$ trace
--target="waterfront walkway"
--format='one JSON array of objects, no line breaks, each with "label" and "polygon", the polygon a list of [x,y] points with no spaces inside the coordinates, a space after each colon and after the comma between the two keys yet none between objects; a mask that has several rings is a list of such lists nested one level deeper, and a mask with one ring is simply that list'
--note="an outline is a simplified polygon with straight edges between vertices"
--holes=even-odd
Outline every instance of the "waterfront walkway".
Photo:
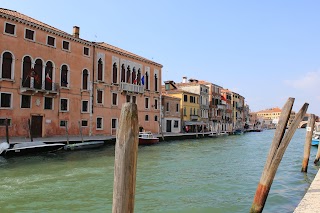
[{"label": "waterfront walkway", "polygon": [[320,173],[318,170],[318,172],[310,186],[307,192],[303,198],[300,202],[297,208],[295,209],[294,213],[320,213],[320,201],[319,203],[320,197]]},{"label": "waterfront walkway", "polygon": [[[33,141],[39,141],[47,143],[57,143],[57,142],[66,144],[67,142],[72,143],[81,142],[82,140],[81,136],[79,135],[73,135],[65,136],[67,135],[63,135],[61,136],[44,137],[40,138],[33,138]],[[164,140],[177,140],[195,138],[207,137],[211,132],[203,132],[205,133],[199,132],[201,133],[167,133],[163,134]],[[115,142],[116,136],[100,135],[96,136],[83,136],[83,140],[84,142],[93,141],[105,141],[106,144],[114,144]],[[22,137],[10,137],[9,139],[9,143],[12,144],[24,142],[31,142],[30,138]],[[153,135],[161,139],[162,141],[162,134],[155,134]],[[3,137],[0,137],[0,142],[5,142],[7,138]]]}]

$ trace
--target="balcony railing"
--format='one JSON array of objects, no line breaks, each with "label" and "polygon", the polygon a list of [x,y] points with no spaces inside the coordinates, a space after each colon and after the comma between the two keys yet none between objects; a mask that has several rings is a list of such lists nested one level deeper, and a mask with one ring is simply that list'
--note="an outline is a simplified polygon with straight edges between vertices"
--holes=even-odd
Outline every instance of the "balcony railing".
[{"label": "balcony railing", "polygon": [[224,105],[219,104],[218,106],[217,104],[217,108],[220,109],[225,109],[227,107]]},{"label": "balcony railing", "polygon": [[22,80],[21,83],[21,91],[24,92],[30,91],[39,92],[53,93],[57,93],[59,88],[59,84],[58,83],[42,81],[43,82],[36,82],[33,77],[31,77],[26,80]]},{"label": "balcony railing", "polygon": [[124,91],[131,92],[139,93],[143,94],[144,92],[144,86],[133,84],[122,82],[121,81],[120,86],[121,91]]},{"label": "balcony railing", "polygon": [[198,117],[200,116],[196,115],[190,115],[190,120],[198,120]]}]

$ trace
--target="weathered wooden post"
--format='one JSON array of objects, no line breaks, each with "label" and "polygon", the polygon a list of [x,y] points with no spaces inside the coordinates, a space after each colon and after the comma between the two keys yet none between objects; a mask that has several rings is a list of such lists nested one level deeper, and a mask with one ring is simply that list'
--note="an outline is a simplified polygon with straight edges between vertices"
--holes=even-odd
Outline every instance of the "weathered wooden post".
[{"label": "weathered wooden post", "polygon": [[82,144],[84,141],[82,131],[81,123],[82,122],[78,121],[79,130],[81,138]]},{"label": "weathered wooden post", "polygon": [[162,140],[164,141],[165,140],[164,137],[162,129],[162,125],[160,121],[158,121],[159,125],[159,129],[162,136]]},{"label": "weathered wooden post", "polygon": [[9,131],[8,127],[9,125],[7,117],[5,120],[6,130],[6,140],[8,144],[9,142]]},{"label": "weathered wooden post", "polygon": [[[314,164],[317,164],[319,162],[320,156],[320,146],[318,143],[318,148],[315,160],[314,159]],[[317,131],[317,129],[314,130]],[[313,132],[313,129],[312,130]]]},{"label": "weathered wooden post", "polygon": [[204,138],[204,124],[202,124],[202,135]]},{"label": "weathered wooden post", "polygon": [[114,179],[113,202],[112,213],[134,213],[135,184],[136,186],[136,174],[138,146],[138,118],[137,105],[133,103],[125,103],[122,107],[120,118],[119,127],[116,135],[115,156]]},{"label": "weathered wooden post", "polygon": [[198,127],[197,123],[195,127],[196,133],[196,138],[198,138]]},{"label": "weathered wooden post", "polygon": [[69,141],[68,128],[68,122],[65,123],[65,127],[66,135],[67,143],[69,146]]},{"label": "weathered wooden post", "polygon": [[313,114],[312,113],[309,117],[307,126],[306,131],[306,139],[304,149],[304,155],[302,163],[302,167],[301,172],[307,172],[308,167],[308,163],[310,155],[311,146],[312,138],[313,131],[315,123],[315,115]]},{"label": "weathered wooden post", "polygon": [[32,143],[33,141],[33,137],[31,131],[32,122],[29,118],[28,121],[28,128],[29,136]]},{"label": "weathered wooden post", "polygon": [[306,102],[296,115],[293,121],[286,132],[286,128],[290,115],[294,101],[294,98],[289,98],[282,110],[277,127],[266,162],[260,181],[257,187],[256,192],[250,211],[252,213],[260,213],[263,209],[274,178],[278,167],[280,163],[286,149],[293,135],[306,112],[308,107]]}]

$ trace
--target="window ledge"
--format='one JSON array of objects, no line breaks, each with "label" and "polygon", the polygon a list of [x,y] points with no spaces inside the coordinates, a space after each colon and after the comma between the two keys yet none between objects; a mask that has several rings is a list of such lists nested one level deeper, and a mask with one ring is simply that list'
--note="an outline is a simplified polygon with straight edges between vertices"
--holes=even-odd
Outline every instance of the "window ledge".
[{"label": "window ledge", "polygon": [[0,81],[6,81],[10,82],[15,83],[15,80],[14,79],[0,78]]}]

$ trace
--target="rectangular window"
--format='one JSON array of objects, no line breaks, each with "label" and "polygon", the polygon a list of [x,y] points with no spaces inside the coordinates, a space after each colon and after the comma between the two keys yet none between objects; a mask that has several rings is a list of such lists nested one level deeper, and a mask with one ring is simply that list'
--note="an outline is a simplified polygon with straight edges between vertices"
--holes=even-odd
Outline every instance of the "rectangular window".
[{"label": "rectangular window", "polygon": [[169,102],[167,102],[166,105],[166,111],[169,112]]},{"label": "rectangular window", "polygon": [[89,106],[88,108],[89,104],[89,101],[85,100],[83,101],[82,102],[82,107],[81,112],[84,113],[88,112],[89,110],[88,111]]},{"label": "rectangular window", "polygon": [[71,44],[67,41],[63,41],[62,46],[63,49],[65,50],[69,50],[69,45]]},{"label": "rectangular window", "polygon": [[84,55],[89,56],[89,48],[88,47],[84,47],[83,52]]},{"label": "rectangular window", "polygon": [[131,96],[130,95],[126,95],[126,102],[130,102],[131,100]]},{"label": "rectangular window", "polygon": [[176,119],[174,122],[174,128],[178,128],[178,123],[179,123]]},{"label": "rectangular window", "polygon": [[8,93],[0,93],[0,108],[11,108],[12,98],[12,94]]},{"label": "rectangular window", "polygon": [[154,117],[154,121],[158,121],[158,116],[156,114]]},{"label": "rectangular window", "polygon": [[187,102],[188,100],[188,99],[187,95],[184,95],[184,102]]},{"label": "rectangular window", "polygon": [[81,123],[82,128],[83,127],[87,127],[88,125],[88,121],[86,120],[82,120]]},{"label": "rectangular window", "polygon": [[117,105],[117,93],[112,93],[112,105]]},{"label": "rectangular window", "polygon": [[176,112],[179,112],[179,104],[176,104]]},{"label": "rectangular window", "polygon": [[6,23],[5,26],[5,33],[13,35],[15,35],[15,28],[16,26],[15,25],[10,23]]},{"label": "rectangular window", "polygon": [[186,114],[186,110],[187,112],[186,107],[184,107],[184,111],[183,112],[185,117],[187,113]]},{"label": "rectangular window", "polygon": [[155,109],[158,109],[158,101],[159,100],[155,99],[155,106],[154,104]]},{"label": "rectangular window", "polygon": [[99,130],[103,129],[103,127],[102,123],[103,119],[101,117],[97,117],[96,122],[96,129],[100,129]]},{"label": "rectangular window", "polygon": [[112,129],[116,129],[117,127],[117,119],[112,119]]},{"label": "rectangular window", "polygon": [[53,98],[47,97],[45,97],[44,100],[44,109],[52,110],[53,108]]},{"label": "rectangular window", "polygon": [[136,103],[136,96],[132,96],[132,103]]},{"label": "rectangular window", "polygon": [[[0,118],[0,126],[6,126],[6,118]],[[9,127],[11,124],[11,119],[7,119],[8,125]]]},{"label": "rectangular window", "polygon": [[55,47],[55,38],[50,36],[47,36],[47,45],[49,45]]},{"label": "rectangular window", "polygon": [[21,98],[21,108],[31,108],[31,96],[29,95],[22,95]]},{"label": "rectangular window", "polygon": [[60,99],[60,111],[68,111],[68,99],[62,99],[64,98]]},{"label": "rectangular window", "polygon": [[145,98],[145,108],[148,109],[149,109],[149,98]]},{"label": "rectangular window", "polygon": [[30,40],[34,41],[34,31],[29,29],[25,29],[25,38]]},{"label": "rectangular window", "polygon": [[103,91],[101,90],[97,90],[97,102],[98,104],[102,104],[103,102]]},{"label": "rectangular window", "polygon": [[147,115],[145,115],[145,121],[149,121],[149,116]]},{"label": "rectangular window", "polygon": [[66,127],[68,122],[66,121],[68,120],[60,120],[60,127]]}]

